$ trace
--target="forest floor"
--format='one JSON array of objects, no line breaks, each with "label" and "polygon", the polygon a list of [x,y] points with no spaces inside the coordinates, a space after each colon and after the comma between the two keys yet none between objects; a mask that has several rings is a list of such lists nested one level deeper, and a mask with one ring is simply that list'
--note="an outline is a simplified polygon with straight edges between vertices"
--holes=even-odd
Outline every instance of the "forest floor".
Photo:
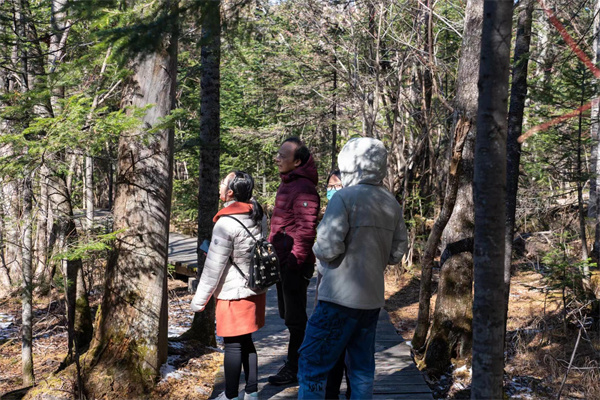
[{"label": "forest floor", "polygon": [[[533,399],[557,398],[574,348],[577,341],[578,331],[572,324],[563,324],[563,300],[559,291],[549,290],[542,274],[534,270],[522,269],[514,272],[511,282],[507,328],[507,346],[505,354],[504,386],[508,398]],[[565,380],[561,395],[565,399],[600,399],[600,343],[598,332],[587,331],[587,339],[581,339],[571,368]],[[386,308],[397,331],[408,341],[413,337],[418,313],[419,279],[409,272],[402,274],[388,273],[386,281]],[[440,377],[426,377],[436,399],[470,399],[471,370],[465,366],[453,367],[452,371]],[[432,300],[432,309],[436,299],[435,293]],[[433,282],[437,282],[437,272]]]},{"label": "forest floor", "polygon": [[[510,398],[533,399],[556,398],[574,348],[578,332],[569,325],[563,326],[561,297],[540,289],[545,287],[542,274],[533,270],[520,270],[515,272],[512,280],[508,329],[507,361],[505,368],[505,387]],[[210,396],[215,375],[222,363],[223,355],[220,348],[206,348],[194,342],[179,342],[171,340],[169,344],[169,359],[161,371],[161,379],[150,399],[206,399]],[[37,381],[43,380],[56,370],[66,353],[66,329],[63,299],[55,293],[35,303],[34,332],[34,366]],[[20,303],[17,296],[0,303],[0,394],[17,389],[21,386]],[[396,329],[407,341],[412,338],[417,317],[419,282],[415,274],[408,272],[401,274],[390,271],[386,274],[387,310]],[[573,364],[562,390],[562,397],[574,399],[600,399],[600,381],[598,374],[598,335],[594,340],[581,340]],[[190,326],[193,316],[189,309],[191,297],[184,282],[169,279],[169,337],[173,338],[181,334]],[[462,366],[440,377],[428,377],[436,399],[455,398],[469,398],[470,370]],[[99,296],[96,292],[92,297],[94,312],[99,300]]]}]

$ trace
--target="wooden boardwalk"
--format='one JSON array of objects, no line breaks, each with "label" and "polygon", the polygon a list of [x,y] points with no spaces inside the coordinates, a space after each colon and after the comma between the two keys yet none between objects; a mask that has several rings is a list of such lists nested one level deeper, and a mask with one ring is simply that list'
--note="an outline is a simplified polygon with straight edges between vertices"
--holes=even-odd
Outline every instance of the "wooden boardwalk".
[{"label": "wooden boardwalk", "polygon": [[[433,396],[422,375],[411,359],[409,348],[390,322],[387,312],[382,309],[378,323],[376,341],[376,373],[374,385],[374,399],[388,399],[433,400]],[[282,319],[279,318],[275,287],[271,287],[267,294],[266,325],[253,335],[258,354],[259,390],[259,399],[296,399],[298,386],[272,386],[267,381],[268,376],[276,373],[283,364],[287,354],[287,344],[289,335]],[[196,239],[171,233],[169,247],[169,263],[185,268],[197,266],[196,249]],[[216,398],[224,389],[224,377],[222,367],[216,378],[214,388],[210,398]],[[316,280],[314,276],[309,287],[307,312],[310,314],[314,305]],[[243,399],[243,372],[240,381],[240,400]],[[345,392],[345,379],[343,380],[340,399]]]}]

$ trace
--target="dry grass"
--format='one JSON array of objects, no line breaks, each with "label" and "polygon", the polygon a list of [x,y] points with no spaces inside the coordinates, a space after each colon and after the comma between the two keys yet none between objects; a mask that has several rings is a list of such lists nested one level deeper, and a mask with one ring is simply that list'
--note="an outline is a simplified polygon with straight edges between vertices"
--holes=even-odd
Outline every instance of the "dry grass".
[{"label": "dry grass", "polygon": [[[195,341],[181,342],[169,341],[169,361],[171,374],[160,381],[148,398],[153,399],[208,399],[211,394],[216,373],[222,364],[223,356],[221,352],[215,349],[205,347]],[[51,297],[36,301],[34,308],[34,369],[37,382],[51,377],[67,353],[67,341],[64,302],[59,294],[53,293]],[[20,325],[20,301],[17,296],[2,303],[2,312],[15,317],[11,339],[0,342],[0,396],[4,393],[22,388],[21,369],[21,346],[18,329]],[[193,316],[186,306],[190,301],[192,296],[187,292],[185,283],[169,279],[170,328],[180,326],[182,332],[189,325]],[[100,299],[96,297],[91,299],[93,306],[97,305]],[[128,398],[125,392],[121,398]]]},{"label": "dry grass", "polygon": [[[560,293],[540,289],[545,287],[541,273],[529,270],[518,270],[512,277],[508,320],[507,325],[507,357],[505,363],[505,388],[511,397],[534,399],[556,398],[567,369],[576,341],[578,330],[571,322],[564,330],[562,300]],[[599,333],[588,330],[582,337],[572,367],[569,372],[562,391],[562,398],[600,399],[600,348]],[[388,273],[386,283],[387,310],[394,325],[400,334],[407,340],[411,340],[414,333],[418,310],[419,274],[407,272],[401,275]],[[464,398],[470,379],[468,368],[443,376],[441,380],[430,381],[430,385],[439,393],[444,393],[445,398]],[[432,309],[435,303],[435,297],[432,301]]]}]

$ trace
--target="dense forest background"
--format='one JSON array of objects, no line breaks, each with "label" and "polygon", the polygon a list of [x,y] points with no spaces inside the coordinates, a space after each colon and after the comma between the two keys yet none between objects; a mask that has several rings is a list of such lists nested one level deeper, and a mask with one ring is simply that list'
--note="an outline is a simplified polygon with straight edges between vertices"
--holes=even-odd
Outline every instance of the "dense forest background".
[{"label": "dense forest background", "polygon": [[[540,276],[531,289],[557,301],[555,328],[533,324],[521,328],[543,334],[540,342],[556,344],[565,356],[550,363],[558,376],[576,373],[586,385],[585,397],[600,396],[598,337],[600,323],[598,261],[600,249],[599,64],[600,0],[530,0],[486,2],[471,0],[294,0],[128,1],[0,0],[0,306],[19,300],[23,388],[35,384],[32,352],[36,305],[55,292],[64,293],[68,349],[57,376],[75,374],[70,391],[82,390],[100,397],[116,389],[105,378],[134,365],[136,373],[127,375],[130,393],[148,393],[166,356],[167,239],[169,230],[209,239],[218,202],[218,179],[235,169],[248,171],[256,179],[256,198],[270,211],[280,180],[272,158],[283,138],[300,136],[311,150],[319,168],[321,194],[325,194],[325,178],[336,165],[337,152],[350,137],[365,136],[380,138],[389,150],[388,175],[384,183],[403,206],[410,236],[410,249],[402,265],[390,267],[394,276],[405,274],[417,279],[420,290],[419,309],[412,344],[420,367],[435,377],[472,360],[473,334],[477,319],[477,272],[483,250],[476,225],[482,187],[502,187],[502,224],[488,227],[502,235],[496,242],[502,263],[494,266],[505,283],[487,297],[505,319],[496,330],[507,342],[526,339],[513,331],[506,335],[506,313],[510,313],[510,277],[519,271],[533,271]],[[508,4],[509,20],[505,21],[506,65],[498,63],[511,86],[490,95],[500,102],[499,134],[491,137],[502,150],[501,180],[478,176],[478,161],[494,152],[476,147],[484,86],[485,67],[482,44],[498,32],[485,28],[487,3]],[[208,346],[215,342],[209,318],[196,318],[190,332]],[[34,397],[56,389],[63,381],[48,380]],[[513,351],[499,342],[500,366]],[[93,217],[99,210],[111,216],[99,224]],[[99,310],[90,307],[90,296],[101,297]],[[80,368],[80,358],[91,360],[89,370]],[[565,381],[553,388],[559,397]]]}]

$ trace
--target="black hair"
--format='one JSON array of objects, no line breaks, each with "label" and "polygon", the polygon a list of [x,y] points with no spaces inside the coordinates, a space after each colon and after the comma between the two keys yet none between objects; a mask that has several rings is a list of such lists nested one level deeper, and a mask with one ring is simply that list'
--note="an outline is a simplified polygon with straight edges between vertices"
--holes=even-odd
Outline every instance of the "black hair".
[{"label": "black hair", "polygon": [[334,169],[336,170],[332,170],[328,176],[326,182],[327,186],[329,183],[329,181],[332,176],[336,176],[341,182],[341,173],[339,169]]},{"label": "black hair", "polygon": [[282,144],[288,142],[296,144],[297,146],[294,153],[294,160],[300,160],[301,162],[300,166],[304,165],[310,157],[310,152],[308,148],[300,138],[296,137],[291,137],[284,140]]},{"label": "black hair", "polygon": [[228,189],[233,190],[233,198],[237,201],[252,204],[252,210],[249,214],[255,223],[260,224],[263,217],[263,209],[252,196],[254,185],[254,181],[251,175],[243,171],[233,171],[234,176],[228,184]]}]

